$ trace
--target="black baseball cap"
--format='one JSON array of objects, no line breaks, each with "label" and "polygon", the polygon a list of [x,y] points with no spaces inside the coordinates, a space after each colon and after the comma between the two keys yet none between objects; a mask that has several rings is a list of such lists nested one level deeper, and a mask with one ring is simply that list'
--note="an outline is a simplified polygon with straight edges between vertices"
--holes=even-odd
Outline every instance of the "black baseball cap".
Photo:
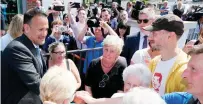
[{"label": "black baseball cap", "polygon": [[165,30],[171,32],[175,32],[177,36],[178,35],[182,35],[184,31],[184,25],[182,19],[175,15],[171,14],[167,14],[167,15],[162,16],[156,19],[152,24],[152,25],[144,27],[144,30],[150,31],[154,31]]}]

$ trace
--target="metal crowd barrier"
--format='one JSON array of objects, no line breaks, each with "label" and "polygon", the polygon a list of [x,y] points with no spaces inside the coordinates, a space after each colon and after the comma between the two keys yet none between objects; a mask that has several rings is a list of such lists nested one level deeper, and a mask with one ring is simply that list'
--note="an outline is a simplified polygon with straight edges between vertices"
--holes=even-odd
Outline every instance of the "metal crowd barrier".
[{"label": "metal crowd barrier", "polygon": [[[85,56],[89,54],[86,53],[89,51],[93,51],[93,59],[94,57],[94,51],[98,50],[102,50],[104,48],[102,47],[95,47],[97,48],[92,48],[82,49],[74,50],[70,50],[66,52],[66,56],[69,57],[71,54],[71,58],[68,59],[72,59],[75,63],[78,68],[78,69],[80,72],[81,74],[83,69],[84,68],[82,68],[84,64],[83,61],[85,60]],[[42,55],[45,57],[46,61],[47,59],[48,58],[50,54],[48,53]],[[86,67],[88,67],[87,65]]]}]

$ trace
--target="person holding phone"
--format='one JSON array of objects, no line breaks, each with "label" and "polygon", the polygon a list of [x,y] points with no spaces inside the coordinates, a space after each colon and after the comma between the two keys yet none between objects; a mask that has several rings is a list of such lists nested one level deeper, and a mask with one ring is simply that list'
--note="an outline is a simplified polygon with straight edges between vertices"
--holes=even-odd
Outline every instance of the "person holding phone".
[{"label": "person holding phone", "polygon": [[[52,8],[50,7],[52,6],[50,6],[47,12],[46,12],[48,16],[47,19],[48,17],[49,26],[47,38],[52,32],[51,27],[52,22],[56,20],[61,20],[60,15],[60,11],[57,11]],[[63,5],[61,1],[59,0],[57,1],[53,1],[52,5],[57,6],[62,6]]]},{"label": "person holding phone", "polygon": [[79,20],[80,21],[76,22],[75,18],[74,18],[72,13],[71,12],[72,8],[75,7],[75,4],[71,2],[69,2],[68,5],[68,14],[69,14],[68,16],[70,20],[70,25],[73,30],[74,35],[75,35],[77,46],[79,49],[87,48],[88,47],[84,44],[83,44],[78,40],[77,39],[77,38],[79,34],[85,26],[86,24],[87,14],[84,8],[83,10],[82,8],[78,10],[78,14],[77,15]]},{"label": "person holding phone", "polygon": [[[65,44],[68,49],[72,49],[72,46],[74,46],[75,40],[73,37],[74,36],[68,35],[70,36],[62,35],[62,29],[59,28],[66,28],[64,27],[63,26],[63,22],[60,20],[56,20],[52,22],[52,33],[46,40],[44,45],[43,46],[44,51],[48,53],[48,48],[51,43],[56,42],[61,42]],[[68,29],[64,29],[68,31],[66,32],[70,34],[69,30]]]}]

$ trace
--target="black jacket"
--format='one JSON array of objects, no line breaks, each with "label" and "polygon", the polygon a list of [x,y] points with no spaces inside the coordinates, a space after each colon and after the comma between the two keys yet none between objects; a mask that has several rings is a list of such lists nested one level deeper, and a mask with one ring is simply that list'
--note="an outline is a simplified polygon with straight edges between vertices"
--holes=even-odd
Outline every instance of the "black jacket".
[{"label": "black jacket", "polygon": [[122,50],[121,56],[125,57],[127,61],[127,64],[130,65],[130,62],[133,55],[137,50],[139,50],[140,35],[140,32],[136,33],[138,34],[132,35],[127,36],[124,44],[123,51]]},{"label": "black jacket", "polygon": [[[3,104],[7,103],[11,104],[22,103],[30,104],[28,103],[42,103],[39,99],[39,87],[41,79],[45,72],[46,72],[47,68],[43,59],[42,57],[42,60],[43,66],[36,57],[36,50],[33,44],[28,38],[26,35],[22,35],[11,42],[8,45],[4,51],[3,50],[2,57],[1,82],[1,101]],[[32,95],[29,94],[31,93]]]}]

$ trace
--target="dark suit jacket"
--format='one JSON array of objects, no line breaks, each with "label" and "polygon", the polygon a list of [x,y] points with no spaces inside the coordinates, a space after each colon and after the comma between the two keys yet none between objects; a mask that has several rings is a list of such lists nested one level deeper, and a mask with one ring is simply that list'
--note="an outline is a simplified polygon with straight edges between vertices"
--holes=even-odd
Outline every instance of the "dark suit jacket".
[{"label": "dark suit jacket", "polygon": [[42,60],[43,66],[36,57],[36,50],[33,44],[28,38],[27,36],[23,35],[10,42],[2,54],[2,60],[1,81],[1,102],[4,103],[11,103],[9,104],[18,103],[28,103],[26,104],[33,103],[42,103],[39,99],[39,87],[42,76],[43,76],[47,69],[44,60]]},{"label": "dark suit jacket", "polygon": [[121,54],[121,56],[125,57],[127,61],[127,64],[130,65],[130,62],[133,55],[137,50],[139,50],[140,35],[140,32],[136,33],[138,34],[132,35],[127,36],[127,37],[124,44],[123,50]]}]

